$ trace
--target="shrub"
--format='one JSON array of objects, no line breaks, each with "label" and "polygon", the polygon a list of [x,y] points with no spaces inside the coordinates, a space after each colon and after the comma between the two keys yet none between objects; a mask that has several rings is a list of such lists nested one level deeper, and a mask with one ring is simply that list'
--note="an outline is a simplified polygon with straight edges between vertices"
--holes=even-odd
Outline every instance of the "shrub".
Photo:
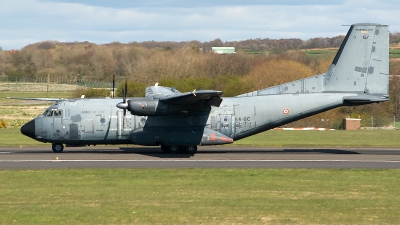
[{"label": "shrub", "polygon": [[0,130],[2,128],[6,128],[7,126],[7,122],[3,119],[1,119],[0,122]]}]

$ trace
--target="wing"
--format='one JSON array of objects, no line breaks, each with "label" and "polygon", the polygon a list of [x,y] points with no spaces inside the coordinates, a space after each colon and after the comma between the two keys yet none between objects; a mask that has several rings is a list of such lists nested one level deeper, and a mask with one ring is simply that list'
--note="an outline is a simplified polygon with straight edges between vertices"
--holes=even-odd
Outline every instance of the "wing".
[{"label": "wing", "polygon": [[146,89],[146,98],[157,99],[162,102],[169,104],[178,105],[188,105],[195,104],[203,102],[213,106],[219,107],[223,99],[220,97],[223,93],[222,91],[210,90],[197,90],[199,91],[194,90],[193,92],[188,92],[182,93],[177,90],[173,88],[166,87],[155,85],[156,86],[151,86]]},{"label": "wing", "polygon": [[192,104],[204,102],[209,104],[213,106],[219,107],[222,101],[222,98],[220,97],[223,93],[222,91],[210,90],[200,90],[198,91],[194,90],[193,92],[179,93],[174,94],[166,96],[163,96],[158,99],[162,102],[164,102],[170,104],[181,105],[188,104]]}]

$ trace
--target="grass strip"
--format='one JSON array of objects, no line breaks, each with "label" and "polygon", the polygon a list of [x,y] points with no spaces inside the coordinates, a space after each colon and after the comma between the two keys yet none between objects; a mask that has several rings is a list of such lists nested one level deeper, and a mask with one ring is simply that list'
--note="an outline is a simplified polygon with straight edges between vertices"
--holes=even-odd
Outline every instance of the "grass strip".
[{"label": "grass strip", "polygon": [[319,170],[307,169],[63,169],[54,169],[50,170],[8,170],[0,171],[0,224],[266,224],[400,224],[400,196],[397,191],[400,184],[400,170],[323,169]]},{"label": "grass strip", "polygon": [[0,129],[0,146],[17,146],[21,147],[26,146],[41,146],[50,145],[45,143],[39,142],[21,134],[20,129],[18,128],[14,128],[12,129]]},{"label": "grass strip", "polygon": [[319,131],[293,131],[271,130],[234,142],[235,145],[257,146],[268,147],[266,146],[275,147],[350,147],[354,148],[363,147],[370,147],[374,148],[385,147],[391,147],[396,148],[400,146],[399,131],[395,130],[357,130],[353,131],[349,130]]}]

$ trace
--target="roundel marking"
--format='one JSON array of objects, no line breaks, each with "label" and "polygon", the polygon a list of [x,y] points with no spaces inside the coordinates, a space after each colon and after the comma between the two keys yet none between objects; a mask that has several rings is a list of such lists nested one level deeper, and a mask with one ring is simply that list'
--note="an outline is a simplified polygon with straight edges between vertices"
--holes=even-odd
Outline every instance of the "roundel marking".
[{"label": "roundel marking", "polygon": [[289,114],[290,112],[291,111],[287,108],[284,108],[282,111],[283,114]]}]

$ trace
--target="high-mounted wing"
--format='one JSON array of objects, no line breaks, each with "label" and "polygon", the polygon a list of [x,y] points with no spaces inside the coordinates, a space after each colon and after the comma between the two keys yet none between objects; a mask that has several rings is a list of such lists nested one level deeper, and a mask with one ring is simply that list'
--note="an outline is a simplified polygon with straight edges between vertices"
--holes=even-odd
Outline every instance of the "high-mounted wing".
[{"label": "high-mounted wing", "polygon": [[173,88],[165,87],[156,85],[146,88],[146,98],[157,99],[161,102],[169,104],[178,105],[190,105],[199,103],[204,102],[209,104],[213,106],[219,107],[223,99],[220,97],[223,93],[222,91],[210,90],[195,90],[192,92],[188,92],[182,93],[177,90]]},{"label": "high-mounted wing", "polygon": [[173,88],[160,86],[156,85],[152,86],[146,88],[146,93],[145,98],[134,98],[117,104],[117,107],[121,109],[128,110],[132,115],[145,116],[159,116],[180,113],[186,113],[191,110],[197,110],[202,108],[207,105],[219,107],[223,99],[220,97],[223,93],[222,91],[208,90],[204,90],[182,93]]},{"label": "high-mounted wing", "polygon": [[214,106],[219,107],[222,101],[222,98],[220,97],[223,93],[222,91],[208,90],[201,90],[197,91],[195,90],[192,92],[190,92],[175,94],[167,96],[162,96],[162,97],[158,99],[162,102],[170,104],[181,105],[190,104],[194,104],[202,102],[206,102],[211,105]]}]

